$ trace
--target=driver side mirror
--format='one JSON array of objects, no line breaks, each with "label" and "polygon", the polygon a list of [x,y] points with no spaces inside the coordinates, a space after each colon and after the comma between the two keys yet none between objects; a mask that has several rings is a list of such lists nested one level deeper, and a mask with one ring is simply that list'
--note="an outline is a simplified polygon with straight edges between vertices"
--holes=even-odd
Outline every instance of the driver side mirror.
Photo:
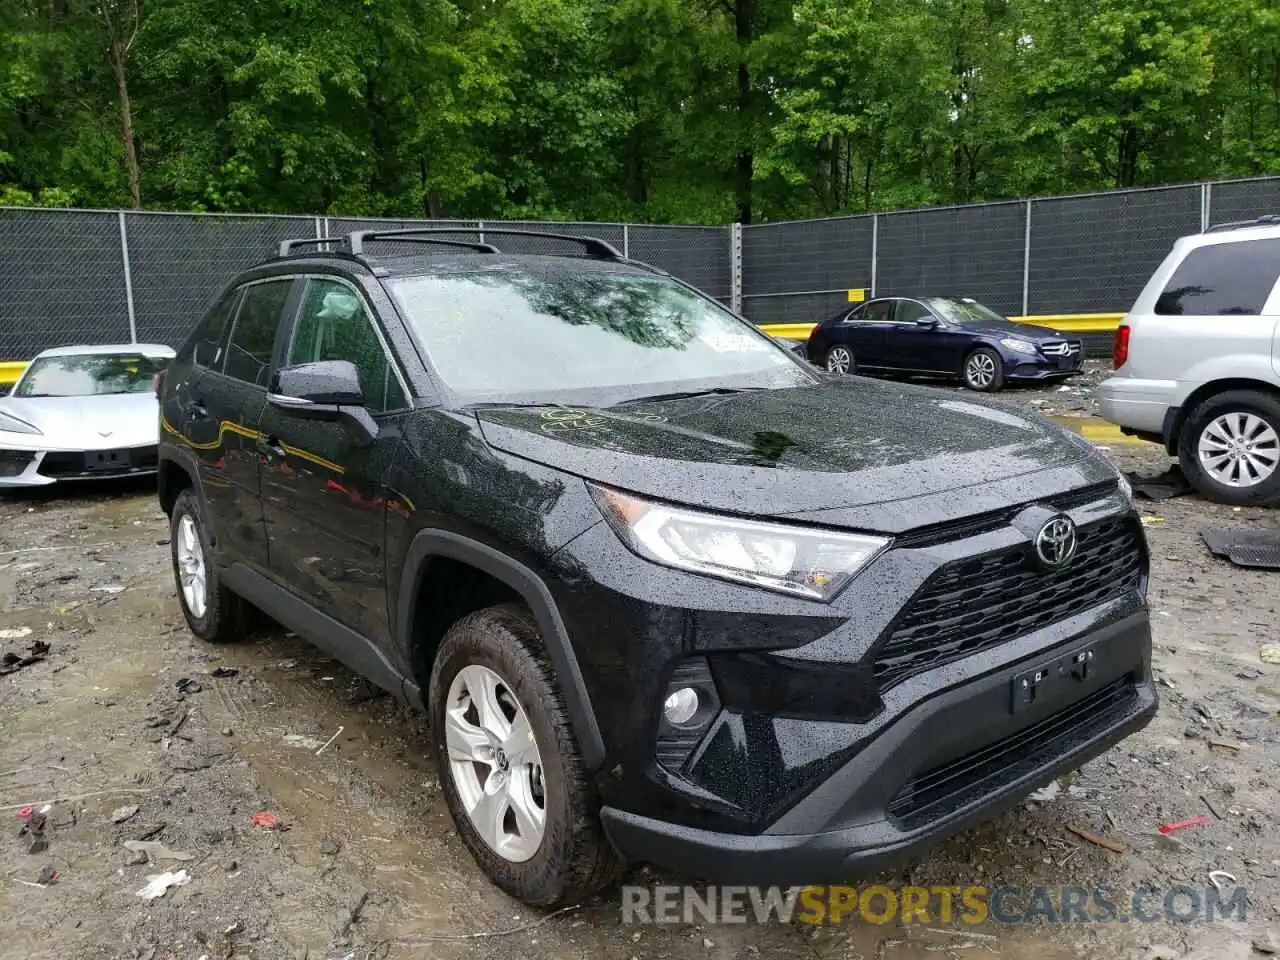
[{"label": "driver side mirror", "polygon": [[931,316],[927,316],[923,317],[920,317],[915,320],[915,324],[919,327],[924,328],[932,328],[938,325],[937,319]]},{"label": "driver side mirror", "polygon": [[305,363],[283,368],[274,377],[269,402],[277,408],[298,417],[331,422],[343,420],[350,422],[370,441],[377,436],[378,428],[365,406],[366,402],[355,365],[344,360]]}]

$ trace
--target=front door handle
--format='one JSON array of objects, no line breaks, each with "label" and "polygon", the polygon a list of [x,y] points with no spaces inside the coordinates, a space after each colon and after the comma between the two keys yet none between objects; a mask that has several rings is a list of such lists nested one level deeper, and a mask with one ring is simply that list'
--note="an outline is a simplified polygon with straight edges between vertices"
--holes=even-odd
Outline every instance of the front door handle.
[{"label": "front door handle", "polygon": [[188,400],[184,407],[184,412],[189,416],[195,418],[203,418],[207,417],[207,410],[202,401],[198,399]]},{"label": "front door handle", "polygon": [[258,452],[262,455],[268,458],[280,458],[285,456],[285,451],[276,438],[271,437],[257,439],[255,446]]}]

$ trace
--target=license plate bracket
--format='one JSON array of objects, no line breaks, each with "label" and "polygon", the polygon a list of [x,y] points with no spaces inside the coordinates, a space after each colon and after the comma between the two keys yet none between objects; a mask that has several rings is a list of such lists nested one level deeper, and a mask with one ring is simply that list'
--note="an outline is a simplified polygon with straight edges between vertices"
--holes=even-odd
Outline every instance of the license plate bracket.
[{"label": "license plate bracket", "polygon": [[1016,714],[1031,709],[1037,701],[1053,690],[1086,680],[1092,671],[1095,658],[1094,648],[1085,648],[1015,674],[1011,684],[1011,712]]},{"label": "license plate bracket", "polygon": [[90,451],[85,454],[85,468],[90,471],[103,470],[117,470],[128,466],[129,462],[125,451],[119,450],[109,450],[105,451]]}]

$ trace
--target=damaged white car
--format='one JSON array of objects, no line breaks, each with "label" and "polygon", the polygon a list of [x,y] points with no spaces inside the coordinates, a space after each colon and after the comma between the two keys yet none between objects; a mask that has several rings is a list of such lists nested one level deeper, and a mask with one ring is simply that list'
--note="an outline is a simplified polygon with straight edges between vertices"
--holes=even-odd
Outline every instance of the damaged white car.
[{"label": "damaged white car", "polygon": [[6,397],[0,398],[0,488],[45,486],[59,481],[143,475],[157,471],[158,410],[154,384],[175,354],[168,345],[130,344],[64,347],[43,351],[31,361]]}]

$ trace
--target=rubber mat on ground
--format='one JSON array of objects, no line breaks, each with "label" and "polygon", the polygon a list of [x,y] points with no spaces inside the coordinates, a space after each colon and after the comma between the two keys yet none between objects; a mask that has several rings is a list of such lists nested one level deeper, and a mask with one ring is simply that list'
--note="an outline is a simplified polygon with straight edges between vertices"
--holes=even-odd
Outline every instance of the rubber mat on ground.
[{"label": "rubber mat on ground", "polygon": [[1154,477],[1147,477],[1128,472],[1126,476],[1135,494],[1151,500],[1164,500],[1190,493],[1193,489],[1177,465],[1175,464],[1163,473]]},{"label": "rubber mat on ground", "polygon": [[1280,531],[1209,528],[1201,531],[1201,536],[1210,550],[1216,555],[1225,557],[1236,566],[1280,570]]}]

